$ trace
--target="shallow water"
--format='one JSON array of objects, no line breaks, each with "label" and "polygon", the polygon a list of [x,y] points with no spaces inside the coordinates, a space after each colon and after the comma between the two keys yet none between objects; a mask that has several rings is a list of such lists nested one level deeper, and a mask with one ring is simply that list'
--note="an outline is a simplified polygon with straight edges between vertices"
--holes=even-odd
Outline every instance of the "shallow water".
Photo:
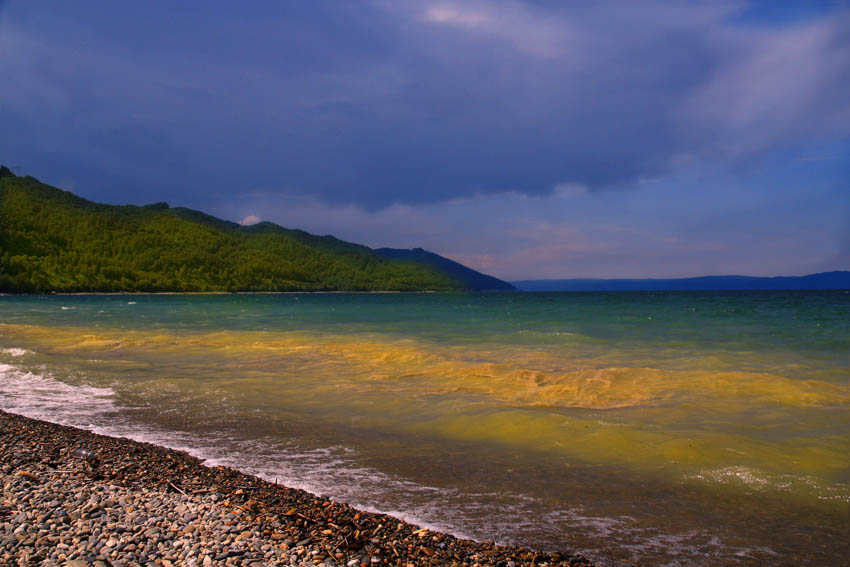
[{"label": "shallow water", "polygon": [[728,293],[513,294],[333,294],[0,297],[0,407],[18,413],[185,449],[209,460],[461,535],[551,549],[578,549],[606,564],[675,565],[840,564],[850,549],[850,292],[732,292]]}]

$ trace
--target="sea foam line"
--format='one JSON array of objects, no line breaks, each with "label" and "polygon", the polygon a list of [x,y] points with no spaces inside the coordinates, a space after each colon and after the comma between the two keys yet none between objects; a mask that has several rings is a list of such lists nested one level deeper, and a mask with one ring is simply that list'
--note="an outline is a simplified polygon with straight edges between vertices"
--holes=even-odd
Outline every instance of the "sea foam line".
[{"label": "sea foam line", "polygon": [[[364,511],[390,514],[402,520],[433,530],[452,534],[459,538],[474,539],[451,524],[432,519],[449,503],[442,502],[411,509],[396,506],[392,501],[380,498],[380,494],[390,491],[397,495],[420,493],[439,494],[444,490],[390,477],[381,471],[357,466],[352,459],[352,451],[343,446],[299,451],[291,441],[275,449],[276,458],[269,456],[270,443],[261,440],[245,442],[224,435],[215,439],[206,439],[187,432],[169,430],[129,422],[123,412],[127,409],[115,404],[115,390],[85,385],[72,385],[52,378],[45,369],[41,375],[12,365],[0,363],[0,409],[27,417],[78,428],[113,437],[122,437],[186,452],[200,459],[207,466],[227,466],[272,482],[345,501]],[[257,454],[266,454],[265,459],[257,460]],[[363,500],[363,495],[370,495],[372,500]]]},{"label": "sea foam line", "polygon": [[[635,519],[626,517],[614,518],[592,516],[579,509],[561,510],[540,514],[537,499],[521,494],[500,494],[498,507],[486,494],[464,494],[456,489],[423,485],[401,478],[394,478],[379,470],[356,465],[352,450],[342,446],[303,450],[292,441],[261,439],[245,441],[223,434],[217,438],[205,438],[182,431],[168,430],[129,421],[123,408],[115,404],[115,390],[85,385],[72,385],[52,378],[46,370],[42,375],[0,362],[0,409],[29,417],[84,429],[108,436],[128,438],[186,452],[200,459],[208,466],[227,466],[264,479],[332,498],[366,511],[387,514],[416,525],[465,539],[492,540],[502,544],[527,544],[521,534],[545,529],[555,533],[568,529],[588,532],[603,541],[622,540],[621,549],[628,551],[636,562],[643,555],[667,547],[679,547],[679,555],[669,565],[696,565],[689,556],[696,548],[689,542],[699,534],[664,534],[638,527]],[[726,546],[715,538],[712,547],[719,551]],[[592,559],[597,549],[579,549]],[[732,551],[746,555],[752,550],[737,548]],[[510,532],[516,536],[504,538]]]},{"label": "sea foam line", "polygon": [[0,352],[15,358],[30,354],[33,352],[26,349],[14,347],[9,347],[11,348],[6,348],[0,349]]}]

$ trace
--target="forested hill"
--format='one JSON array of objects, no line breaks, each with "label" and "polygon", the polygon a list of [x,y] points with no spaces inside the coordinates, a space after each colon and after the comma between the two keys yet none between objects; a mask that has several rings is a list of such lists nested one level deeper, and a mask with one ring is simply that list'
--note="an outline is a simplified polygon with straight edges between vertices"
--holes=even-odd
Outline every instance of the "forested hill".
[{"label": "forested hill", "polygon": [[390,258],[361,245],[344,242],[330,236],[317,236],[265,222],[246,227],[185,208],[170,208],[165,202],[144,206],[115,206],[91,202],[65,191],[43,184],[31,177],[17,177],[5,167],[0,169],[0,292],[98,292],[316,291],[463,290],[477,287],[432,263],[419,262],[414,258]]},{"label": "forested hill", "polygon": [[471,289],[480,289],[506,291],[511,291],[516,289],[513,285],[488,275],[483,274],[454,261],[421,248],[406,249],[380,248],[375,251],[385,257],[400,260],[408,260],[432,266],[462,282]]}]

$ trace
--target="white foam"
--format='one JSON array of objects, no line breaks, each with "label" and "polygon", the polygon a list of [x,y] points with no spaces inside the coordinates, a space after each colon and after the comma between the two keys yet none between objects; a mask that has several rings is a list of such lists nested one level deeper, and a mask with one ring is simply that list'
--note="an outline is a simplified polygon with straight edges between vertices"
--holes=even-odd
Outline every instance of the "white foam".
[{"label": "white foam", "polygon": [[761,490],[769,485],[769,481],[765,475],[753,469],[743,466],[730,466],[717,469],[705,470],[690,477],[706,482],[711,482],[724,484],[735,483],[743,484],[752,489]]},{"label": "white foam", "polygon": [[575,549],[580,553],[603,564],[608,560],[599,550],[610,548],[610,541],[616,541],[619,559],[624,560],[623,553],[629,554],[627,563],[639,565],[647,562],[667,567],[692,567],[706,565],[706,558],[735,556],[743,558],[773,557],[777,555],[772,549],[762,546],[732,546],[717,536],[698,530],[691,530],[677,533],[663,532],[653,527],[641,527],[637,519],[629,516],[601,517],[588,514],[579,507],[567,510],[560,510],[543,516],[540,520],[555,529],[585,534],[594,544],[590,547]]},{"label": "white foam", "polygon": [[[642,527],[634,517],[598,517],[579,508],[541,512],[539,499],[518,493],[471,494],[452,488],[418,484],[357,463],[357,453],[344,446],[304,449],[293,440],[269,438],[246,440],[237,437],[238,432],[222,431],[209,436],[133,422],[130,408],[122,408],[115,401],[115,392],[109,388],[68,384],[52,378],[48,371],[33,372],[8,364],[0,364],[0,408],[26,416],[83,428],[102,434],[147,442],[187,452],[205,461],[208,466],[224,465],[287,486],[330,497],[368,511],[386,514],[431,530],[451,533],[458,537],[481,540],[493,540],[500,544],[529,544],[541,533],[584,533],[588,547],[576,550],[601,561],[597,553],[612,541],[636,563],[647,557],[668,557],[670,566],[698,565],[694,558],[704,558],[706,552],[744,557],[773,553],[767,549],[730,547],[718,539],[699,532],[670,534]],[[751,476],[738,469],[725,474],[752,482]]]},{"label": "white foam", "polygon": [[[378,470],[357,465],[354,461],[357,453],[348,447],[340,446],[303,450],[293,442],[282,445],[280,441],[270,438],[247,442],[230,440],[201,447],[196,442],[188,452],[204,460],[207,466],[228,466],[267,480],[347,503],[365,511],[387,514],[415,525],[435,531],[448,532],[462,538],[472,538],[469,534],[459,530],[454,522],[440,520],[452,507],[451,500],[461,496],[458,491],[422,485],[403,479],[392,477]],[[148,436],[147,441],[163,444],[161,439]],[[230,448],[222,449],[223,444]]]},{"label": "white foam", "polygon": [[21,348],[12,347],[10,348],[4,348],[0,350],[3,353],[13,357],[20,357],[28,354],[32,354],[32,352],[28,350]]},{"label": "white foam", "polygon": [[[355,451],[343,446],[304,450],[291,441],[267,439],[248,441],[234,439],[224,432],[220,436],[207,438],[188,432],[169,430],[131,422],[114,401],[115,393],[112,389],[83,385],[72,385],[52,378],[46,370],[36,373],[11,365],[0,363],[0,409],[28,417],[81,428],[100,434],[131,439],[187,452],[203,460],[206,466],[228,466],[256,476],[315,494],[329,496],[368,511],[388,514],[428,529],[453,533],[459,537],[470,537],[449,523],[436,520],[460,494],[439,488],[424,486],[402,479],[395,479],[377,470],[358,466],[354,463]],[[408,507],[405,502],[426,502]]]},{"label": "white foam", "polygon": [[833,483],[815,478],[810,476],[786,474],[773,474],[753,468],[742,466],[730,466],[716,469],[706,469],[697,474],[686,476],[686,478],[710,484],[733,485],[738,484],[756,492],[771,491],[798,493],[802,490],[807,491],[811,497],[823,501],[842,502],[846,503],[850,502],[850,487],[845,483]]},{"label": "white foam", "polygon": [[86,427],[92,418],[114,412],[116,408],[112,400],[115,392],[108,388],[99,388],[85,385],[77,386],[55,380],[46,375],[24,370],[16,366],[0,363],[0,408],[8,412],[67,425]]}]

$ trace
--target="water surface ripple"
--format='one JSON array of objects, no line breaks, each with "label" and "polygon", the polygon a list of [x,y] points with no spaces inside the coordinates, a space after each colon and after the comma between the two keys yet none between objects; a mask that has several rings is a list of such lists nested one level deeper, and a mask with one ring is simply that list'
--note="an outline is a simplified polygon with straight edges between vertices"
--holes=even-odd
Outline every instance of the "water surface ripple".
[{"label": "water surface ripple", "polygon": [[208,460],[463,536],[554,549],[573,548],[601,561],[651,565],[825,565],[841,563],[850,553],[850,298],[847,292],[707,292],[701,293],[110,295],[0,297],[0,407],[8,411],[187,450]]}]

